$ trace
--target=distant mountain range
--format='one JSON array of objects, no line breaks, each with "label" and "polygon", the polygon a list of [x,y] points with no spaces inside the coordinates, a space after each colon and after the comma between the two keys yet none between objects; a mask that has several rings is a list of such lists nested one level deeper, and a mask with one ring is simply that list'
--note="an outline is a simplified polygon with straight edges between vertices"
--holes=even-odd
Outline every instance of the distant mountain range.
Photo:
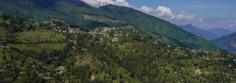
[{"label": "distant mountain range", "polygon": [[221,37],[217,39],[212,40],[211,42],[217,46],[225,50],[232,52],[236,52],[236,33],[235,33]]},{"label": "distant mountain range", "polygon": [[174,45],[188,48],[205,49],[216,49],[216,47],[212,45],[206,40],[202,37],[196,36],[186,31],[171,23],[155,17],[143,13],[134,9],[130,8],[112,5],[108,5],[98,8],[96,8],[92,7],[85,3],[79,0],[23,0],[1,0],[0,3],[0,10],[5,13],[10,15],[28,19],[47,20],[60,19],[72,25],[75,25],[84,28],[88,29],[92,29],[104,27],[116,27],[130,25],[143,32],[157,38],[162,42]]},{"label": "distant mountain range", "polygon": [[218,37],[218,35],[212,33],[205,30],[204,30],[192,25],[193,24],[186,24],[188,25],[184,25],[180,27],[187,31],[196,35],[204,38],[208,40],[214,39]]},{"label": "distant mountain range", "polygon": [[227,29],[217,28],[206,30],[204,30],[195,26],[191,24],[186,24],[188,25],[182,25],[181,28],[187,31],[196,35],[204,38],[208,40],[213,44],[222,49],[230,52],[236,52],[236,33],[233,33],[233,31],[225,30]]},{"label": "distant mountain range", "polygon": [[216,28],[208,30],[208,32],[212,33],[218,36],[219,37],[220,37],[231,34],[235,31],[232,31],[221,28]]},{"label": "distant mountain range", "polygon": [[206,30],[204,30],[191,24],[186,24],[188,25],[184,25],[180,26],[181,28],[187,31],[196,35],[204,38],[208,40],[211,40],[216,39],[223,36],[228,35],[234,32],[232,31],[231,31],[221,28],[217,28]]}]

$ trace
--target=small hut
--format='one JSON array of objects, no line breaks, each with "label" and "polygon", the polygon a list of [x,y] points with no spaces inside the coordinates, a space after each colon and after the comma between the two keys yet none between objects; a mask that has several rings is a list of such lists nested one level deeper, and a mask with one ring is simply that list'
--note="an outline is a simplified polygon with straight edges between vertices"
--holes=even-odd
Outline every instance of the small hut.
[{"label": "small hut", "polygon": [[6,42],[0,41],[0,48],[5,48],[6,46]]}]

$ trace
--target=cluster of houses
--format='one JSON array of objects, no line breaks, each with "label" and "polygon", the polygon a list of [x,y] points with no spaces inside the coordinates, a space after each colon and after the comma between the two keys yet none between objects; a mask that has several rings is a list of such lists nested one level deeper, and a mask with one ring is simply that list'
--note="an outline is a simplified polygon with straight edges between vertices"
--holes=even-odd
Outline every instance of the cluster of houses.
[{"label": "cluster of houses", "polygon": [[6,48],[7,47],[5,42],[1,41],[0,42],[0,48]]},{"label": "cluster of houses", "polygon": [[74,34],[75,33],[73,29],[68,25],[70,24],[58,25],[53,22],[47,21],[43,21],[43,25],[44,24],[53,29],[57,32],[62,33]]}]

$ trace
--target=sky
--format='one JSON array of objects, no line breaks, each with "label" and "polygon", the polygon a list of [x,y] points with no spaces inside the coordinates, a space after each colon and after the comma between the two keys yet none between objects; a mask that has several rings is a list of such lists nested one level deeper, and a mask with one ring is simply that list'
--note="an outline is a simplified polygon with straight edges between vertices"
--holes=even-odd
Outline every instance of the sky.
[{"label": "sky", "polygon": [[[221,18],[219,17],[227,18],[231,18],[233,15],[234,19],[236,15],[235,16],[236,11],[234,11],[236,8],[236,0],[129,0],[128,2],[132,3],[132,4],[140,7],[141,6],[146,5],[154,8],[160,6],[165,6],[177,11],[186,11],[186,12],[198,15],[205,17],[211,17],[216,18],[214,17]],[[226,12],[229,12],[227,15]]]},{"label": "sky", "polygon": [[193,24],[193,25],[203,29],[222,28],[230,30],[236,30],[236,0],[81,0],[95,7],[97,7],[102,6],[107,4],[111,4],[129,7],[139,10],[150,15],[152,15],[163,19],[171,22],[178,25]]}]

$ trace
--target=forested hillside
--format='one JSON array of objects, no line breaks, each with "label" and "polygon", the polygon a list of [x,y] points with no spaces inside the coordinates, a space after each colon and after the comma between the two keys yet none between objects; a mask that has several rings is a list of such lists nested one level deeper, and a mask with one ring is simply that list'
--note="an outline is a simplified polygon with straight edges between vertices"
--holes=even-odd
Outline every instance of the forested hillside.
[{"label": "forested hillside", "polygon": [[236,33],[233,33],[228,35],[212,40],[211,41],[211,42],[220,48],[221,48],[230,52],[235,53],[236,51]]},{"label": "forested hillside", "polygon": [[21,19],[6,15],[2,15],[0,19],[0,82],[13,82],[24,83],[31,82],[29,83],[42,82],[78,82],[87,83],[92,82],[96,83],[98,82],[102,83],[106,82],[137,83],[175,82],[236,82],[236,57],[233,55],[220,50],[212,51],[197,50],[173,46],[168,44],[162,43],[154,37],[146,34],[141,31],[136,29],[131,25],[121,27],[109,28],[103,28],[91,30],[69,25],[59,20],[46,21]]},{"label": "forested hillside", "polygon": [[102,9],[112,14],[116,17],[126,21],[137,29],[142,31],[159,39],[163,42],[165,42],[168,44],[170,44],[187,48],[191,48],[200,49],[210,50],[217,49],[214,45],[210,44],[208,41],[203,38],[199,36],[193,35],[193,34],[186,31],[171,23],[156,17],[152,16],[131,8],[121,6],[111,5],[106,5],[99,8]]},{"label": "forested hillside", "polygon": [[19,17],[20,18],[33,19],[44,20],[48,20],[59,19],[63,20],[68,23],[72,25],[76,25],[81,27],[90,29],[97,28],[105,26],[119,26],[126,25],[127,23],[123,21],[118,20],[114,17],[113,17],[104,11],[94,8],[87,4],[79,0],[1,0],[0,3],[0,11],[4,12],[6,14]]},{"label": "forested hillside", "polygon": [[211,44],[206,40],[200,37],[194,35],[181,29],[177,26],[161,19],[143,13],[134,9],[130,8],[111,5],[104,6],[100,8],[95,8],[79,0],[23,0],[0,0],[0,11],[4,12],[4,13],[12,16],[16,16],[20,18],[26,19],[43,20],[53,20],[58,19],[62,20],[66,23],[84,28],[92,30],[93,29],[105,27],[120,27],[130,25],[134,26],[134,28],[154,37],[159,39],[163,43],[171,44],[172,45],[179,46],[187,48],[202,49],[210,50],[219,49]]}]

